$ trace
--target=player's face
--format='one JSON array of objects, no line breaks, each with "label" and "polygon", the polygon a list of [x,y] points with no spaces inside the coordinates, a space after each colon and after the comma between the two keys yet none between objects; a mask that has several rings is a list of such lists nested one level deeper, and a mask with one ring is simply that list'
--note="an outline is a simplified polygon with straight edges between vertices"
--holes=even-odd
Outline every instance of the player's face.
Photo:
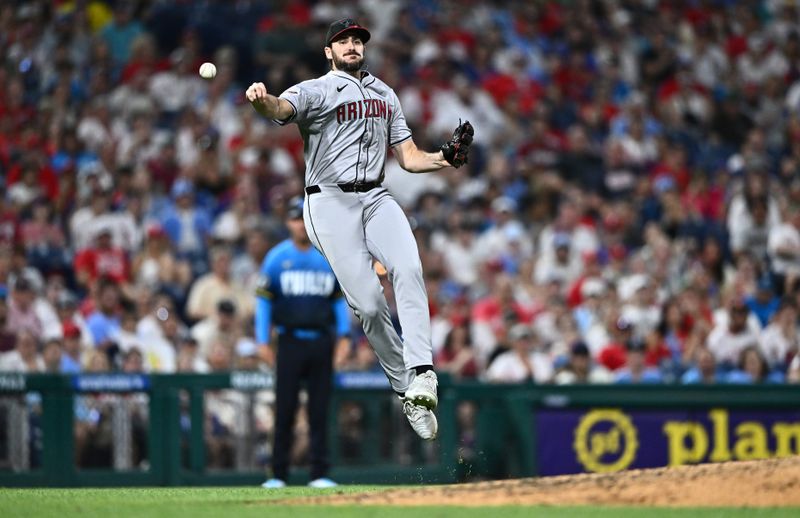
[{"label": "player's face", "polygon": [[328,58],[333,60],[334,69],[349,72],[354,72],[358,70],[362,67],[364,60],[364,45],[360,38],[354,34],[345,34],[344,36],[332,42],[330,47],[326,47],[326,54]]},{"label": "player's face", "polygon": [[291,218],[287,220],[287,227],[289,231],[290,237],[295,243],[306,245],[310,242],[305,227],[303,218]]}]

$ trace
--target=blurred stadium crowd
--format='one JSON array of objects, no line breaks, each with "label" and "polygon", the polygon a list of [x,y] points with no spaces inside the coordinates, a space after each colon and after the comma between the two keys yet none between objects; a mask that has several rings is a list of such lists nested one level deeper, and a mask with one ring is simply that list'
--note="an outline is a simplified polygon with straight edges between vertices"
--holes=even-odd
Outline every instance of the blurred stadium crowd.
[{"label": "blurred stadium crowd", "polygon": [[[284,236],[283,219],[287,200],[302,193],[302,144],[296,130],[261,120],[244,99],[245,86],[262,79],[274,95],[295,82],[325,73],[323,36],[330,21],[348,13],[373,31],[367,54],[368,69],[396,88],[419,147],[435,150],[462,117],[476,127],[476,142],[468,166],[430,175],[406,175],[393,160],[387,163],[386,183],[407,211],[418,239],[430,298],[437,371],[490,382],[589,383],[776,383],[800,381],[798,314],[800,283],[800,2],[777,0],[738,2],[732,0],[519,2],[462,0],[123,1],[9,1],[0,6],[0,176],[4,185],[0,205],[0,370],[36,372],[206,372],[261,368],[253,338],[254,279],[263,255]],[[341,370],[376,370],[375,358],[354,318],[354,350],[337,367]],[[203,60],[215,62],[219,75],[206,82],[196,72]]]}]

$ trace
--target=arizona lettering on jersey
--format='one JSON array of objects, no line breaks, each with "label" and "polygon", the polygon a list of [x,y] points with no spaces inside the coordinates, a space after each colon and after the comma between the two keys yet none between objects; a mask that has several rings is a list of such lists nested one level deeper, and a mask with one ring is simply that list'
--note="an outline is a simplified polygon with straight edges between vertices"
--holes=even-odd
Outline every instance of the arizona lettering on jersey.
[{"label": "arizona lettering on jersey", "polygon": [[335,276],[331,273],[315,271],[291,270],[280,272],[281,293],[286,296],[319,296],[328,297],[333,294],[335,286]]},{"label": "arizona lettering on jersey", "polygon": [[296,123],[304,142],[305,178],[306,185],[381,181],[389,147],[397,145],[411,137],[411,132],[407,125],[396,93],[382,81],[365,71],[360,81],[345,72],[332,70],[323,76],[296,84],[280,94],[280,98],[289,102],[293,109],[293,114],[285,120],[275,120],[279,124]]},{"label": "arizona lettering on jersey", "polygon": [[344,122],[366,118],[381,118],[387,120],[391,119],[392,111],[385,101],[378,99],[369,99],[359,101],[344,103],[339,106],[336,111],[337,122],[340,124]]}]

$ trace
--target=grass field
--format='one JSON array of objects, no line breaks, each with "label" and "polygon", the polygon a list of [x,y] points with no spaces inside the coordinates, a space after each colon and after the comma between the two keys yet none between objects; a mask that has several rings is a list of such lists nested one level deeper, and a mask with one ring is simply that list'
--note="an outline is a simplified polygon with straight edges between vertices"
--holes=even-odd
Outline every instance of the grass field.
[{"label": "grass field", "polygon": [[241,518],[257,517],[262,518],[284,517],[301,518],[323,516],[333,518],[343,517],[408,518],[418,516],[429,518],[468,518],[481,516],[566,518],[590,516],[599,518],[654,517],[690,516],[703,518],[720,517],[800,517],[800,508],[698,508],[680,509],[641,507],[551,507],[547,506],[525,507],[422,507],[408,508],[381,506],[312,506],[276,504],[274,500],[315,495],[386,491],[386,486],[343,486],[332,490],[314,490],[303,487],[295,487],[282,490],[266,490],[259,488],[167,488],[81,489],[0,489],[0,517],[7,518],[69,518],[73,517],[132,518],[154,517],[175,518],[204,518],[208,517]]}]

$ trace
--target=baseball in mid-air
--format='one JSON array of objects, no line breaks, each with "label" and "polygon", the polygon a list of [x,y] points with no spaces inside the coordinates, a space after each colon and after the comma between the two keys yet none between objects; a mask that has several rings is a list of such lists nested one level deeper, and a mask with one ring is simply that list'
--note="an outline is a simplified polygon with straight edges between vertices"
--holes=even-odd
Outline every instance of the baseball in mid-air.
[{"label": "baseball in mid-air", "polygon": [[210,79],[215,77],[217,72],[216,66],[212,63],[206,62],[200,66],[199,71],[200,76],[206,79]]}]

